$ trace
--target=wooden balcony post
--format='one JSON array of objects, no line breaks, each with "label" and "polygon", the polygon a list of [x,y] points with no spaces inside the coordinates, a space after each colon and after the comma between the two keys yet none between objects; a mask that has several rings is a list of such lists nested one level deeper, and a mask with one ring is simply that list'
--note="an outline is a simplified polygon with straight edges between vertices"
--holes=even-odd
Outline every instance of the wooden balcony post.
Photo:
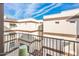
[{"label": "wooden balcony post", "polygon": [[2,3],[0,3],[0,56],[4,51],[4,47],[3,38],[4,28],[3,24],[4,16],[4,11],[3,7],[4,9],[4,4]]}]

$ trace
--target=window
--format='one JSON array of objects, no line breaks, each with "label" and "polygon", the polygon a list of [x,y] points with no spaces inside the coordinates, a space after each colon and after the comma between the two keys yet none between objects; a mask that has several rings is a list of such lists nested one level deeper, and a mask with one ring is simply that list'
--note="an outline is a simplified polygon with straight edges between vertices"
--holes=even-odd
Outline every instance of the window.
[{"label": "window", "polygon": [[10,24],[10,28],[16,27],[16,24]]},{"label": "window", "polygon": [[46,56],[51,56],[51,55],[47,53]]},{"label": "window", "polygon": [[57,21],[54,23],[59,24],[59,22]]},{"label": "window", "polygon": [[75,23],[75,21],[70,21],[70,23]]}]

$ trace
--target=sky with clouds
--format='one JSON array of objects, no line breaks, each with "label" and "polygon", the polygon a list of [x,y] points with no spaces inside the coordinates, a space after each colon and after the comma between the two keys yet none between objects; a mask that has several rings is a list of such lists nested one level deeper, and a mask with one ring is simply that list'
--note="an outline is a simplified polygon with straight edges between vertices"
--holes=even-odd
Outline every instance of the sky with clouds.
[{"label": "sky with clouds", "polygon": [[79,3],[4,3],[4,15],[10,18],[21,19],[30,18],[34,18],[38,20],[44,19],[43,18],[43,16],[53,14],[59,13],[63,11],[68,10],[79,8]]}]

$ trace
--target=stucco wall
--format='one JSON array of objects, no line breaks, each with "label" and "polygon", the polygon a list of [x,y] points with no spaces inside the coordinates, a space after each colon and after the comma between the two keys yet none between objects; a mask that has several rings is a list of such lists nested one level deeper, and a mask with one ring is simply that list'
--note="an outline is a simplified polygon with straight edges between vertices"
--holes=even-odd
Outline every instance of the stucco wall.
[{"label": "stucco wall", "polygon": [[[56,20],[54,21],[44,21],[44,32],[59,33],[68,34],[72,34],[76,35],[76,21],[75,23],[71,23],[64,20],[59,20],[61,21]],[[56,21],[60,23],[58,24],[54,23],[57,22]]]}]

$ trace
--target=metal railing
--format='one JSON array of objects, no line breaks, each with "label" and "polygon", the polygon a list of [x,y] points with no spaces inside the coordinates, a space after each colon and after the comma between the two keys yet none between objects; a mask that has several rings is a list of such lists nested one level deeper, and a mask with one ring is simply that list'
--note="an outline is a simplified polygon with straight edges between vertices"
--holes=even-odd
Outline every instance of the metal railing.
[{"label": "metal railing", "polygon": [[78,41],[74,41],[63,39],[53,38],[47,37],[43,37],[43,55],[54,56],[78,56],[79,54],[79,42]]},{"label": "metal railing", "polygon": [[29,55],[40,56],[44,55],[42,53],[42,36],[35,35],[29,34],[20,33],[18,34],[20,38],[19,37],[19,42],[22,44],[24,44],[28,46],[29,47],[28,51],[29,49],[28,53],[29,51]]},{"label": "metal railing", "polygon": [[6,55],[12,52],[18,48],[19,46],[18,42],[17,35],[15,32],[14,34],[10,34],[4,35],[4,42],[3,40],[4,44],[4,52],[2,53],[0,53],[0,55]]},{"label": "metal railing", "polygon": [[6,54],[11,52],[18,48],[20,45],[20,44],[24,44],[28,46],[28,51],[29,55],[40,56],[78,56],[79,54],[79,42],[77,41],[66,40],[66,39],[53,38],[42,36],[30,34],[18,33],[14,34],[5,35],[4,40],[5,38],[4,45],[4,53]]}]

